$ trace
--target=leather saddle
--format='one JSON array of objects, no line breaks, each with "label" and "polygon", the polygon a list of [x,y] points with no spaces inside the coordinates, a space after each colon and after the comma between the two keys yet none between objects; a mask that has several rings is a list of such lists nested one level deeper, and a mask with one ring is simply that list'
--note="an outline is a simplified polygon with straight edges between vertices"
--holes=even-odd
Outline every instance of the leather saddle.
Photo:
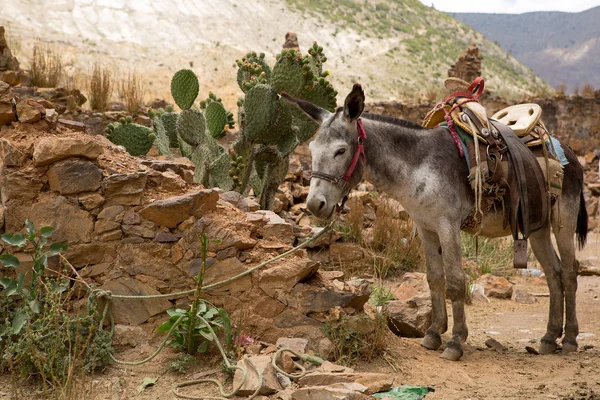
[{"label": "leather saddle", "polygon": [[[445,83],[446,88],[453,93],[436,106],[425,118],[423,126],[432,127],[445,123],[451,131],[454,130],[467,146],[470,163],[470,179],[473,190],[482,192],[488,205],[499,199],[504,204],[505,226],[509,223],[515,243],[515,253],[514,264],[515,268],[527,268],[527,239],[531,233],[543,227],[548,221],[550,202],[549,186],[545,175],[550,176],[550,169],[546,168],[545,174],[541,164],[548,167],[548,155],[545,147],[550,138],[541,120],[542,108],[536,104],[522,104],[508,107],[494,114],[493,118],[488,118],[486,110],[477,100],[483,89],[483,80],[479,77],[471,85],[457,78],[449,78]],[[481,217],[477,220],[473,211],[469,217],[474,219],[475,224],[481,223]],[[478,173],[482,173],[483,180],[473,178]],[[534,152],[544,154],[544,158],[538,158]],[[479,211],[485,212],[490,207],[481,207]],[[475,187],[475,181],[481,182],[479,187]],[[559,181],[562,185],[562,174]]]}]

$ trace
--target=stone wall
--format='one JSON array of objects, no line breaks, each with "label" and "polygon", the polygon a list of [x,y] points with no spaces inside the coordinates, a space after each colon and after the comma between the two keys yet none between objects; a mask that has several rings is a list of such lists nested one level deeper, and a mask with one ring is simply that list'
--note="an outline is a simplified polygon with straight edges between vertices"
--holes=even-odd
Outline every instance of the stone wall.
[{"label": "stone wall", "polygon": [[[33,124],[16,124],[0,129],[0,156],[1,220],[2,232],[16,233],[23,230],[25,219],[30,218],[38,229],[47,225],[56,227],[52,239],[69,244],[66,257],[89,284],[119,294],[151,295],[192,289],[201,265],[200,235],[205,232],[210,240],[205,283],[210,284],[236,275],[287,250],[314,231],[289,222],[270,211],[259,211],[257,202],[236,193],[204,188],[193,182],[193,166],[183,159],[163,160],[134,158],[105,138],[74,131],[60,124],[52,129],[44,120]],[[301,250],[250,275],[204,292],[209,299],[232,314],[234,321],[243,320],[244,329],[256,337],[273,341],[281,336],[300,336],[317,340],[324,336],[321,327],[324,313],[333,308],[342,308],[351,313],[360,311],[368,299],[371,283],[357,279],[347,284],[337,281],[336,291],[327,277],[318,273],[320,262],[309,259],[305,250]],[[191,298],[172,300],[114,300],[113,310],[117,324],[139,325],[147,322],[154,326],[167,317],[164,311],[172,306],[185,307]],[[1,251],[15,254],[21,259],[24,269],[32,266],[28,255],[3,243]],[[325,237],[314,246],[328,246],[332,237]]]}]

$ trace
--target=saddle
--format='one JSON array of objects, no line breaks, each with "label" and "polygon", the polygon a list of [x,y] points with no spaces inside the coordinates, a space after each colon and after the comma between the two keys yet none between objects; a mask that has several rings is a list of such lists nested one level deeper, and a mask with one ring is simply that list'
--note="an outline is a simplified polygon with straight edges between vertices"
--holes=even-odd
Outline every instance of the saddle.
[{"label": "saddle", "polygon": [[514,242],[514,268],[527,268],[527,239],[531,233],[543,227],[548,221],[552,194],[557,195],[562,191],[562,164],[550,154],[547,147],[553,143],[541,119],[542,109],[538,104],[521,104],[505,108],[488,119],[486,110],[477,100],[483,91],[484,83],[483,78],[478,78],[471,84],[456,78],[449,78],[445,83],[446,88],[452,93],[428,113],[423,123],[423,127],[445,126],[449,129],[469,167],[469,181],[475,195],[475,206],[460,228],[478,233],[481,229],[482,218],[500,203],[504,212],[504,227],[510,226]]}]

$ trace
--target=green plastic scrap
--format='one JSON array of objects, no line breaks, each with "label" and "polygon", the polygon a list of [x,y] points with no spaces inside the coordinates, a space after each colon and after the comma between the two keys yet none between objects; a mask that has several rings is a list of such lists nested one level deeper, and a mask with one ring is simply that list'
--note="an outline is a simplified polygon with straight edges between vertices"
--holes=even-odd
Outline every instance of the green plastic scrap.
[{"label": "green plastic scrap", "polygon": [[422,400],[428,392],[435,392],[435,389],[430,387],[415,386],[409,385],[401,385],[403,386],[396,387],[386,392],[378,393],[372,396],[379,399],[388,400]]}]

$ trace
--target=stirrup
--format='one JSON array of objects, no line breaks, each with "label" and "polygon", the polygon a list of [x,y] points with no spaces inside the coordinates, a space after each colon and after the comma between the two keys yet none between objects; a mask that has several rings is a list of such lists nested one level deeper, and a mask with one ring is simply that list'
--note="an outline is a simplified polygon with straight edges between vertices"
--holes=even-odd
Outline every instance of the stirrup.
[{"label": "stirrup", "polygon": [[527,251],[527,239],[514,239],[514,260],[513,262],[514,268],[521,269],[526,269],[527,267],[528,252]]}]

